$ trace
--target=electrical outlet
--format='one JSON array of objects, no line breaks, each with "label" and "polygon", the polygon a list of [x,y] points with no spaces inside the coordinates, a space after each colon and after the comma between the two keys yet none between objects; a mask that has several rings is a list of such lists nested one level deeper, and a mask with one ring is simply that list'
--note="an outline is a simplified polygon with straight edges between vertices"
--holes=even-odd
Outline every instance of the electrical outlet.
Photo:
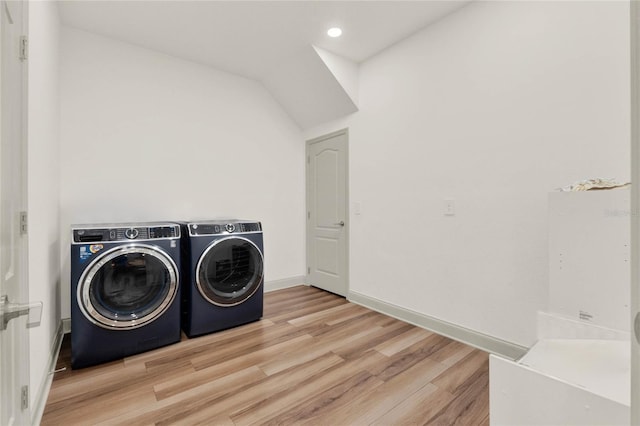
[{"label": "electrical outlet", "polygon": [[447,216],[455,216],[455,201],[452,199],[445,199],[444,202],[444,215]]}]

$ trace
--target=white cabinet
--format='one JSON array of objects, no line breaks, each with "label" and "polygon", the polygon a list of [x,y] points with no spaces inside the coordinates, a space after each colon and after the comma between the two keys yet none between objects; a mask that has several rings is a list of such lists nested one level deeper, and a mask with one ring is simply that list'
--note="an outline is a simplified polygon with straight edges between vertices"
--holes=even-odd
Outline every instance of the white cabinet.
[{"label": "white cabinet", "polygon": [[538,312],[538,340],[520,360],[513,361],[490,355],[490,421],[494,425],[624,425],[630,422],[630,348],[629,344],[630,316],[630,265],[630,191],[623,189],[611,190],[576,192],[557,192],[549,195],[549,294],[548,312]]},{"label": "white cabinet", "polygon": [[558,192],[549,194],[549,312],[613,329],[629,331],[630,327],[630,191],[626,189],[577,192]]}]

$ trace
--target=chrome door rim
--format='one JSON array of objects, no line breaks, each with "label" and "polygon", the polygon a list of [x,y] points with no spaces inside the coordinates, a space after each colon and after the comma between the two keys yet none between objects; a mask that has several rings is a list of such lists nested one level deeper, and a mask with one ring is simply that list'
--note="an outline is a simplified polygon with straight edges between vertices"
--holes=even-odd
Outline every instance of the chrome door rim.
[{"label": "chrome door rim", "polygon": [[[113,330],[134,329],[145,325],[159,318],[168,308],[175,298],[178,287],[178,277],[176,264],[163,250],[153,246],[141,244],[132,244],[125,246],[115,247],[103,253],[86,268],[80,278],[77,290],[77,301],[80,309],[85,317],[94,324],[104,328]],[[168,295],[157,308],[143,317],[129,320],[114,320],[104,316],[94,308],[90,298],[91,281],[95,275],[103,266],[116,257],[132,253],[141,253],[149,255],[161,261],[169,273],[170,279]]]},{"label": "chrome door rim", "polygon": [[239,240],[250,243],[256,250],[260,256],[260,262],[263,268],[264,268],[264,260],[262,251],[259,248],[254,242],[246,238],[237,236],[231,236],[229,237],[221,238],[208,246],[199,258],[195,271],[195,277],[196,285],[201,296],[203,297],[209,302],[217,306],[224,307],[231,307],[236,306],[244,302],[256,293],[258,289],[262,286],[264,279],[264,269],[259,284],[254,289],[243,298],[237,302],[225,304],[217,302],[208,297],[204,291],[203,284],[200,279],[200,272],[203,260],[214,247],[223,242],[229,240]]}]

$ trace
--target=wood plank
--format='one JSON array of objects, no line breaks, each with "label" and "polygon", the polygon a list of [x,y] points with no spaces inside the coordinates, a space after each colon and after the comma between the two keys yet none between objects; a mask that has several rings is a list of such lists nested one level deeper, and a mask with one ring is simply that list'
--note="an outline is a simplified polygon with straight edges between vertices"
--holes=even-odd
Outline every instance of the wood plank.
[{"label": "wood plank", "polygon": [[268,375],[272,375],[278,372],[283,371],[296,365],[306,362],[330,351],[335,347],[340,346],[349,341],[365,336],[374,332],[376,328],[368,328],[364,329],[358,324],[347,324],[346,326],[333,328],[330,333],[323,334],[322,339],[316,339],[307,345],[302,345],[291,351],[277,355],[259,364],[260,368]]},{"label": "wood plank", "polygon": [[266,317],[273,318],[284,312],[291,312],[309,305],[317,304],[331,299],[336,296],[327,293],[314,288],[307,288],[305,292],[288,298],[275,299],[271,293],[265,295],[264,314]]},{"label": "wood plank", "polygon": [[345,303],[334,307],[310,314],[292,319],[288,321],[291,325],[300,326],[321,322],[334,321],[350,314],[353,315],[353,311],[355,310],[354,305],[349,303]]},{"label": "wood plank", "polygon": [[348,303],[346,300],[330,294],[331,298],[326,296],[321,299],[319,299],[312,304],[306,304],[299,306],[295,306],[277,315],[269,317],[274,322],[288,321],[302,316],[314,313],[337,306]]},{"label": "wood plank", "polygon": [[388,381],[371,391],[362,393],[351,400],[349,404],[343,405],[329,412],[304,420],[301,424],[325,425],[344,424],[371,424],[422,388],[447,368],[443,365],[425,358],[423,362],[415,365],[392,378]]},{"label": "wood plank", "polygon": [[392,356],[425,339],[433,334],[426,330],[415,327],[414,327],[401,334],[376,346],[375,349],[387,356]]},{"label": "wood plank", "polygon": [[454,364],[452,369],[440,377],[436,378],[433,382],[438,387],[448,391],[453,394],[456,394],[461,386],[474,374],[479,371],[484,371],[488,366],[488,354],[478,350],[474,350],[474,351],[455,364]]},{"label": "wood plank", "polygon": [[223,342],[217,343],[213,345],[207,345],[207,351],[203,354],[203,351],[199,351],[195,354],[192,352],[184,353],[179,356],[164,356],[156,360],[146,362],[147,371],[153,368],[170,368],[180,362],[187,362],[191,364],[195,360],[201,359],[204,354],[210,364],[218,364],[241,357],[245,354],[253,353],[272,346],[289,341],[304,334],[305,333],[292,326],[287,323],[281,323],[270,327],[242,335],[238,338],[228,339]]},{"label": "wood plank", "polygon": [[155,396],[152,390],[148,389],[136,389],[136,392],[110,393],[107,395],[102,395],[91,403],[81,404],[70,402],[72,409],[68,405],[63,409],[45,410],[41,424],[45,426],[50,425],[54,426],[59,425],[75,425],[85,424],[89,418],[92,424],[106,421],[110,423],[112,418],[123,415],[128,416],[130,412],[140,405],[144,406],[155,403]]},{"label": "wood plank", "polygon": [[[153,390],[153,383],[160,378],[169,378],[187,375],[194,371],[190,365],[163,372],[144,373],[131,371],[131,376],[113,375],[110,381],[96,384],[94,382],[74,384],[74,394],[65,400],[46,405],[47,419],[51,419],[52,424],[70,423],[73,418],[81,419],[90,417],[97,422],[122,414],[126,414],[136,407],[136,401],[142,405],[155,403],[156,399]],[[68,408],[70,403],[73,407],[73,413]],[[126,368],[122,371],[130,370]],[[104,409],[110,407],[108,411]]]},{"label": "wood plank", "polygon": [[315,287],[302,284],[295,286],[277,290],[266,292],[264,294],[265,304],[270,305],[278,301],[295,299],[293,298],[297,297],[304,296],[308,297],[314,295],[322,295],[327,293]]},{"label": "wood plank", "polygon": [[372,333],[356,339],[352,339],[343,345],[335,346],[333,351],[346,359],[350,359],[358,356],[367,351],[372,349],[379,344],[393,338],[398,335],[408,330],[413,329],[411,325],[396,320],[394,323],[385,327],[379,327]]},{"label": "wood plank", "polygon": [[363,372],[367,375],[371,375],[360,368],[359,361],[349,361],[341,363],[300,383],[296,386],[295,391],[288,389],[278,393],[274,393],[270,392],[265,399],[255,402],[238,410],[232,412],[230,416],[234,423],[247,424],[263,423],[284,412],[290,407],[310,400],[316,397],[326,389],[336,386],[345,380],[357,376]]},{"label": "wood plank", "polygon": [[488,415],[489,405],[489,396],[488,392],[489,376],[488,368],[479,374],[475,375],[474,380],[469,381],[468,386],[449,404],[435,417],[429,420],[429,423],[441,425],[474,425],[484,423]]},{"label": "wood plank", "polygon": [[309,400],[306,400],[292,407],[288,407],[285,411],[275,417],[270,412],[270,419],[265,422],[259,422],[268,425],[296,424],[303,420],[330,412],[338,407],[344,406],[350,403],[352,399],[361,394],[372,390],[384,383],[366,371],[362,371],[356,375],[348,378],[324,391],[319,393]]},{"label": "wood plank", "polygon": [[313,337],[307,334],[305,334],[285,341],[275,345],[272,345],[236,358],[230,359],[221,363],[212,358],[210,354],[206,354],[200,355],[191,359],[192,364],[196,370],[201,370],[206,368],[210,368],[218,370],[222,373],[229,370],[233,371],[244,368],[249,365],[255,365],[267,361],[272,360],[274,356],[307,346],[313,341]]},{"label": "wood plank", "polygon": [[163,418],[173,416],[177,413],[187,412],[198,408],[202,404],[243,388],[249,383],[257,382],[264,378],[264,374],[254,365],[243,370],[238,371],[208,382],[206,382],[195,388],[189,388],[173,397],[149,404],[140,404],[126,413],[112,418],[105,422],[105,426],[108,424],[121,425],[154,423]]},{"label": "wood plank", "polygon": [[379,369],[373,372],[382,380],[386,381],[416,365],[427,361],[429,356],[441,347],[446,345],[450,340],[446,338],[435,334],[390,357],[390,362],[385,364],[380,364]]},{"label": "wood plank", "polygon": [[[348,312],[341,316],[332,320],[326,321],[326,324],[330,326],[336,325],[342,322],[349,321],[355,321],[359,318],[372,311],[358,305],[352,304],[350,302],[350,308]],[[380,318],[384,318],[384,316],[380,315]],[[379,323],[374,325],[380,325]]]},{"label": "wood plank", "polygon": [[191,389],[198,388],[202,385],[215,382],[219,379],[224,378],[236,373],[241,374],[244,372],[254,370],[260,373],[261,378],[266,376],[256,365],[250,365],[243,369],[241,368],[226,371],[222,371],[218,368],[213,368],[196,371],[192,374],[187,374],[172,378],[167,378],[162,380],[153,387],[156,398],[159,401],[166,399],[174,395],[179,394],[185,395],[185,392]]},{"label": "wood plank", "polygon": [[69,369],[55,375],[42,421],[43,425],[75,424],[130,425],[167,425],[316,424],[320,425],[373,424],[489,424],[488,397],[488,355],[463,344],[351,303],[340,297],[312,287],[300,286],[265,294],[265,317],[259,321],[192,339],[185,336],[176,344],[102,365],[79,370],[70,370],[69,340],[65,337],[58,365]]},{"label": "wood plank", "polygon": [[52,405],[73,397],[79,393],[78,391],[84,387],[89,380],[96,385],[92,387],[97,389],[109,386],[114,383],[118,383],[133,376],[141,376],[147,373],[144,365],[140,365],[133,369],[125,369],[124,364],[121,360],[115,362],[87,369],[77,370],[72,371],[76,374],[71,374],[70,361],[65,366],[68,370],[62,379],[58,380],[54,377],[52,384],[48,403]]},{"label": "wood plank", "polygon": [[298,366],[283,373],[272,376],[252,386],[246,387],[232,394],[216,399],[211,399],[205,394],[199,399],[197,404],[191,410],[176,409],[172,416],[166,418],[156,417],[155,421],[159,424],[170,424],[174,422],[183,422],[183,424],[189,424],[193,422],[202,422],[209,418],[213,418],[223,413],[231,413],[243,410],[244,408],[266,400],[269,396],[283,392],[293,392],[296,387],[310,378],[321,375],[344,361],[334,354],[326,354],[322,357]]},{"label": "wood plank", "polygon": [[225,344],[230,341],[236,338],[243,339],[252,333],[267,329],[275,325],[273,322],[266,319],[261,320],[230,329],[182,341],[177,344],[172,345],[128,357],[124,359],[124,365],[129,366],[136,364],[146,364],[150,361],[157,362],[165,357],[172,359],[179,357],[191,357],[198,354],[209,353],[213,349]]},{"label": "wood plank", "polygon": [[373,425],[415,425],[424,424],[430,419],[442,411],[445,407],[449,405],[455,396],[430,383],[420,389],[375,421]]},{"label": "wood plank", "polygon": [[89,406],[99,404],[101,399],[108,398],[116,394],[123,395],[128,393],[135,394],[136,390],[142,390],[146,392],[152,388],[154,382],[162,379],[188,375],[194,371],[191,365],[177,367],[168,371],[147,372],[145,368],[126,368],[118,371],[118,374],[110,375],[103,375],[96,380],[90,382],[91,386],[87,388],[87,382],[68,383],[56,391],[56,398],[47,405],[47,409],[54,410],[63,409],[70,401],[77,407]]},{"label": "wood plank", "polygon": [[462,359],[475,350],[473,347],[464,344],[456,341],[452,341],[440,350],[431,355],[430,354],[430,358],[436,361],[450,366],[453,365]]}]

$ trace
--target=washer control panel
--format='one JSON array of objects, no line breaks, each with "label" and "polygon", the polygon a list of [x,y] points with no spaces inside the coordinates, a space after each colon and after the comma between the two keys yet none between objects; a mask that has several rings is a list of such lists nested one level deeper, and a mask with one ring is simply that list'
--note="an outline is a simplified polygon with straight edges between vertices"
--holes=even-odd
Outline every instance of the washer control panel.
[{"label": "washer control panel", "polygon": [[117,241],[138,240],[167,239],[175,239],[180,238],[180,226],[176,224],[160,224],[156,226],[142,226],[133,224],[129,226],[126,225],[115,227],[78,228],[72,229],[72,242],[76,244]]},{"label": "washer control panel", "polygon": [[135,239],[139,236],[140,232],[135,228],[129,228],[124,231],[124,236],[128,239]]}]

